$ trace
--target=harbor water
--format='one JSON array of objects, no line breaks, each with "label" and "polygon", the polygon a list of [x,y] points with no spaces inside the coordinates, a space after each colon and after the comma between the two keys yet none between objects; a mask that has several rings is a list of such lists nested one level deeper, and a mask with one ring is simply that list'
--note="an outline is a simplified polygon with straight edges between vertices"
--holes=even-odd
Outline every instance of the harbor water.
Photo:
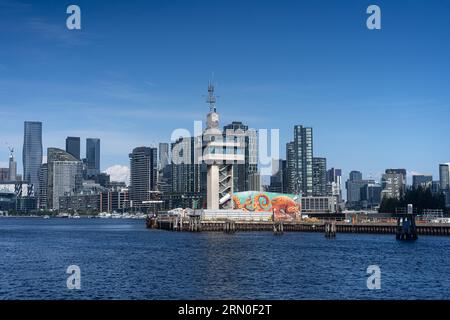
[{"label": "harbor water", "polygon": [[[421,236],[417,242],[396,241],[394,235],[337,234],[336,238],[327,238],[321,233],[286,232],[280,237],[268,232],[207,233],[172,232],[146,229],[144,220],[109,219],[74,219],[0,218],[0,299],[287,299],[448,299],[450,295],[450,237]],[[80,268],[81,290],[70,290],[67,286],[67,268],[73,264]],[[368,277],[367,268],[374,265],[379,266],[381,273],[380,290],[369,290],[367,284]]]}]

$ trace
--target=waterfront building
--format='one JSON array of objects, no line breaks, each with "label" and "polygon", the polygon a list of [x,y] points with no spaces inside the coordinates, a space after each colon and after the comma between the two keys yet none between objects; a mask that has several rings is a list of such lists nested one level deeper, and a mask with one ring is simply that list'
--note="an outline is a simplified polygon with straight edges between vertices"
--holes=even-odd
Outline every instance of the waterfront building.
[{"label": "waterfront building", "polygon": [[441,190],[449,189],[450,187],[450,163],[439,164],[439,170],[440,186]]},{"label": "waterfront building", "polygon": [[26,121],[24,124],[24,140],[22,156],[23,158],[23,179],[27,182],[32,185],[33,190],[34,193],[38,194],[39,182],[39,170],[42,163],[43,150],[42,143],[42,123],[38,122]]},{"label": "waterfront building", "polygon": [[100,173],[100,139],[96,138],[87,138],[86,141],[86,173],[88,178],[96,175]]},{"label": "waterfront building", "polygon": [[149,206],[149,201],[151,201],[151,192],[156,191],[157,181],[157,149],[148,147],[137,147],[129,154],[130,162],[130,203],[133,208],[148,210]]},{"label": "waterfront building", "polygon": [[0,186],[0,211],[3,212],[7,212],[14,211],[16,208],[16,197],[15,193],[8,190],[3,190],[1,183]]},{"label": "waterfront building", "polygon": [[117,212],[123,212],[128,210],[130,206],[129,195],[129,190],[126,188],[115,190],[109,190],[100,194],[100,208],[101,212],[106,212],[110,213]]},{"label": "waterfront building", "polygon": [[316,197],[322,197],[327,196],[327,175],[326,162],[326,158],[314,157],[313,158],[313,196]]},{"label": "waterfront building", "polygon": [[91,214],[100,212],[100,194],[84,194],[82,193],[74,195],[67,195],[59,197],[59,210],[61,211],[75,213],[89,213]]},{"label": "waterfront building", "polygon": [[82,187],[82,163],[72,155],[63,150],[55,148],[48,148],[47,151],[47,209],[59,210],[59,197],[70,195],[76,195]]},{"label": "waterfront building", "polygon": [[80,149],[80,137],[67,137],[66,140],[66,152],[70,154],[76,158],[76,159],[81,160]]},{"label": "waterfront building", "polygon": [[188,193],[163,193],[161,197],[163,204],[163,208],[166,210],[170,210],[178,208],[202,209],[206,206],[205,200],[205,196],[199,193],[186,192]]},{"label": "waterfront building", "polygon": [[387,169],[383,175],[381,180],[382,190],[382,198],[391,198],[400,199],[404,194],[406,190],[406,169]]},{"label": "waterfront building", "polygon": [[336,213],[338,210],[337,202],[335,197],[301,197],[301,209],[302,215],[321,214],[325,214]]},{"label": "waterfront building", "polygon": [[425,189],[431,188],[432,187],[433,179],[432,175],[413,175],[412,180],[413,178],[413,185],[412,185],[414,189],[418,189],[419,187]]},{"label": "waterfront building", "polygon": [[28,214],[32,212],[35,212],[38,208],[37,203],[38,205],[37,198],[38,197],[32,196],[20,196],[16,198],[16,211],[19,213]]}]

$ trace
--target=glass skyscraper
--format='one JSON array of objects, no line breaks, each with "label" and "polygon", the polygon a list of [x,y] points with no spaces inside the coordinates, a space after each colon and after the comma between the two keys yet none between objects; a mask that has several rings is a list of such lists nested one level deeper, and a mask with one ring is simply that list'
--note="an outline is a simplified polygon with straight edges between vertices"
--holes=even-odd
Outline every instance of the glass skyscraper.
[{"label": "glass skyscraper", "polygon": [[[48,208],[58,210],[60,202],[60,197],[67,195],[76,195],[81,188],[82,184],[82,162],[63,150],[55,148],[48,148],[47,153],[47,178],[42,176],[41,179],[43,185],[46,179],[47,185],[47,190],[46,195]],[[42,173],[45,174],[45,169],[43,168]]]},{"label": "glass skyscraper", "polygon": [[80,137],[67,137],[66,140],[66,151],[77,159],[80,160]]},{"label": "glass skyscraper", "polygon": [[326,158],[317,157],[313,157],[313,196],[321,197],[327,195],[327,179],[326,162]]},{"label": "glass skyscraper", "polygon": [[295,193],[301,194],[304,196],[313,196],[313,130],[309,127],[304,127],[300,125],[296,125],[294,128],[294,148],[295,164],[295,180],[294,187]]},{"label": "glass skyscraper", "polygon": [[141,147],[137,147],[129,154],[130,162],[130,199],[134,208],[140,208],[147,207],[150,205],[143,203],[151,200],[151,191],[156,191],[157,181],[157,148]]},{"label": "glass skyscraper", "polygon": [[441,190],[449,189],[450,187],[450,163],[439,164],[439,168],[440,186]]},{"label": "glass skyscraper", "polygon": [[87,176],[90,177],[94,176],[100,173],[100,139],[92,138],[88,138],[86,141],[86,164]]},{"label": "glass skyscraper", "polygon": [[24,124],[24,135],[23,154],[22,152],[23,160],[23,180],[33,185],[34,189],[34,194],[37,195],[39,187],[39,171],[42,164],[43,149],[42,142],[42,122],[36,122],[26,121]]}]

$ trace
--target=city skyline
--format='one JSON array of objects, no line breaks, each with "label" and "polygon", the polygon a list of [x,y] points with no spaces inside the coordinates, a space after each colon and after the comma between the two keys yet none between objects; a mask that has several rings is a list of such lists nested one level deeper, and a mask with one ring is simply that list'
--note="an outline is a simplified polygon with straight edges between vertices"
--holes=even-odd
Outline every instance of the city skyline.
[{"label": "city skyline", "polygon": [[[56,147],[64,149],[65,137],[98,137],[102,142],[102,172],[115,165],[129,167],[127,154],[136,146],[157,146],[159,142],[168,142],[173,128],[186,128],[193,132],[193,120],[202,120],[207,107],[203,98],[205,83],[213,71],[219,97],[217,106],[225,124],[240,120],[251,128],[280,128],[280,155],[285,158],[283,145],[292,139],[292,129],[296,124],[314,128],[314,154],[326,157],[328,166],[342,168],[344,180],[351,170],[360,170],[365,177],[380,180],[385,168],[407,168],[409,185],[412,173],[432,174],[435,181],[439,175],[439,164],[449,162],[448,150],[437,143],[450,134],[450,115],[447,71],[448,67],[449,44],[438,40],[448,38],[449,22],[444,16],[449,9],[447,3],[431,2],[405,5],[380,1],[383,12],[383,28],[378,34],[365,29],[365,4],[353,2],[344,4],[287,3],[283,7],[251,1],[229,5],[219,2],[205,6],[203,1],[186,4],[137,3],[120,14],[125,4],[103,5],[80,0],[84,22],[81,32],[71,34],[64,26],[65,9],[43,0],[38,6],[12,0],[0,2],[0,26],[3,30],[1,41],[12,50],[1,51],[0,78],[0,116],[8,119],[0,130],[0,167],[7,167],[9,153],[6,143],[14,146],[16,159],[21,159],[22,133],[20,129],[27,120],[43,121],[43,148]],[[118,40],[130,49],[127,53],[116,46]],[[106,16],[119,18],[117,23],[105,23]],[[24,29],[16,30],[12,21],[20,21]],[[426,23],[418,18],[421,14],[428,16]],[[408,22],[413,17],[420,21],[413,25]],[[255,13],[248,19],[249,9]],[[85,149],[84,138],[80,149]]]}]

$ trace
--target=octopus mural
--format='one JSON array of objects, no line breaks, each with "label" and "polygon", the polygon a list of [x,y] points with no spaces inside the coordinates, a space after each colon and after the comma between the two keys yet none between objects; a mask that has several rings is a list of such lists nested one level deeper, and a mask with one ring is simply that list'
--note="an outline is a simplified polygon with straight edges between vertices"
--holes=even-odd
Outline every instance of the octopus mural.
[{"label": "octopus mural", "polygon": [[245,192],[235,193],[232,198],[233,200],[233,205],[234,209],[239,209],[244,211],[259,212],[273,212],[275,220],[293,220],[301,213],[300,201],[296,200],[297,195],[261,192],[251,192]]}]

